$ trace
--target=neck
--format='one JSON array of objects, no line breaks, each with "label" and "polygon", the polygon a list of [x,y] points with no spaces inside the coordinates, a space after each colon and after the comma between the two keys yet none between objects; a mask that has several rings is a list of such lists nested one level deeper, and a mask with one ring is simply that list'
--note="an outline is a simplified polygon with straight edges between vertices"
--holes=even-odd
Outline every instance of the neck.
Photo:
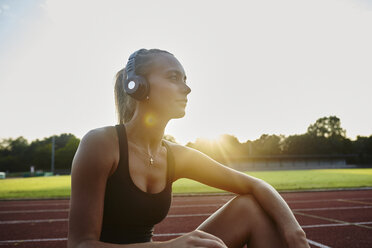
[{"label": "neck", "polygon": [[129,122],[125,124],[127,132],[128,142],[133,143],[147,151],[151,154],[159,150],[162,145],[162,138],[164,134],[164,130],[169,120],[165,120],[150,111],[144,112],[135,111],[135,114]]}]

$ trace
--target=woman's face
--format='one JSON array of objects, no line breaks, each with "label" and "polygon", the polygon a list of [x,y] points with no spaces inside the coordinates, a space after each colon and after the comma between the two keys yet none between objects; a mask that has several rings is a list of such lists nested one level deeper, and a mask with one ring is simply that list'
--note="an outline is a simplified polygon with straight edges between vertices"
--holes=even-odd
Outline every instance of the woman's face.
[{"label": "woman's face", "polygon": [[150,85],[150,89],[149,100],[145,100],[149,108],[159,114],[167,118],[182,118],[185,114],[185,109],[187,101],[187,95],[192,91],[186,84],[186,77],[184,69],[177,59],[172,55],[166,54],[162,54],[155,57],[154,65],[150,74],[146,77]]}]

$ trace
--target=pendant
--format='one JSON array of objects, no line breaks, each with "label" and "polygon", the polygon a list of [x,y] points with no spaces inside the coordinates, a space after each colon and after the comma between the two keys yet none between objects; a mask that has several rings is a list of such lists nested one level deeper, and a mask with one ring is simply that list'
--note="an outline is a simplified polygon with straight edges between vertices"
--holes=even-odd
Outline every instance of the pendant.
[{"label": "pendant", "polygon": [[153,165],[154,161],[151,155],[150,160],[150,165]]}]

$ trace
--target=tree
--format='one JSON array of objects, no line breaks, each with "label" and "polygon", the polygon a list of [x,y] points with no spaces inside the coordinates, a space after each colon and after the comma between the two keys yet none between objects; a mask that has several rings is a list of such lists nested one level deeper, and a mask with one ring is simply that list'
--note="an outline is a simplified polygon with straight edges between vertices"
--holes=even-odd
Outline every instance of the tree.
[{"label": "tree", "polygon": [[281,144],[284,140],[284,136],[283,135],[277,136],[279,135],[273,135],[263,134],[259,139],[255,140],[252,144],[253,154],[258,155],[277,155],[281,154]]},{"label": "tree", "polygon": [[311,142],[310,138],[311,136],[307,134],[304,134],[300,135],[293,135],[289,136],[284,140],[282,144],[283,154],[289,155],[296,154],[306,154],[310,152],[309,147],[311,147]]},{"label": "tree", "polygon": [[219,137],[218,139],[214,140],[207,139],[201,138],[196,139],[195,143],[189,142],[186,146],[196,149],[200,151],[214,159],[219,162],[224,163],[229,160],[233,157],[240,156],[244,151],[243,146],[235,136],[224,134]]},{"label": "tree", "polygon": [[1,150],[0,154],[1,158],[0,159],[0,171],[20,171],[29,170],[26,157],[28,146],[28,141],[23,137],[21,136],[13,140],[12,138],[2,140],[0,143],[0,150]]},{"label": "tree", "polygon": [[326,138],[334,136],[344,137],[345,139],[346,135],[346,131],[345,130],[341,128],[341,123],[339,118],[335,116],[328,116],[330,117],[325,117],[318,119],[315,123],[310,125],[307,130],[307,133],[314,136],[319,137],[324,137]]},{"label": "tree", "polygon": [[32,142],[30,146],[30,164],[32,164],[38,170],[43,170],[50,171],[51,167],[51,149],[52,147],[51,142],[46,142],[47,137],[46,139],[45,139],[41,141],[37,140]]},{"label": "tree", "polygon": [[354,153],[355,153],[359,155],[358,162],[357,160],[358,163],[367,164],[372,164],[372,135],[368,137],[361,136],[357,136],[356,142],[355,140],[352,145],[353,154]]},{"label": "tree", "polygon": [[68,137],[69,137],[66,144],[62,147],[58,149],[56,149],[55,156],[55,167],[58,171],[58,169],[67,170],[71,169],[72,161],[77,149],[80,142],[80,140],[73,135],[69,135]]}]

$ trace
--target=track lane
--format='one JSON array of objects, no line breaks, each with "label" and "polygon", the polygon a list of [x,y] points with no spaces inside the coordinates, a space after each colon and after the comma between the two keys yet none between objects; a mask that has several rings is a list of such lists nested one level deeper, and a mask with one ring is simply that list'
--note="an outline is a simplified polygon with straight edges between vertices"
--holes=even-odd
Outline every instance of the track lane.
[{"label": "track lane", "polygon": [[[309,192],[299,193],[282,193],[283,197],[288,203],[306,232],[312,247],[372,247],[372,190],[354,191]],[[69,205],[69,200],[38,200],[34,201],[0,201],[0,247],[55,247],[66,247],[68,209]],[[171,208],[166,219],[156,225],[153,240],[169,240],[193,230],[212,213],[229,200],[235,195],[220,195],[218,196],[196,196],[190,197],[174,195]]]}]

